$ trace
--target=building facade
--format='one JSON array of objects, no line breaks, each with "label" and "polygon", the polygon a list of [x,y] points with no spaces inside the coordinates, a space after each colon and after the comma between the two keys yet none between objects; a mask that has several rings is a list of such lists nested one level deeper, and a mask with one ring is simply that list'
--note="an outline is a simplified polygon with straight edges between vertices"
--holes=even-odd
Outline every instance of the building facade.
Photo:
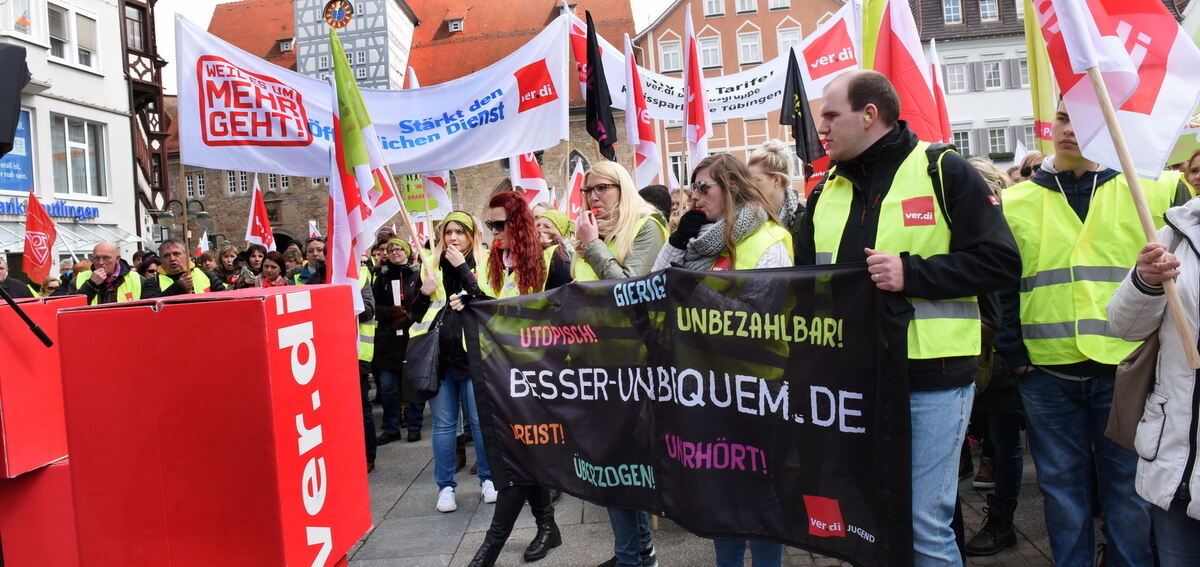
[{"label": "building facade", "polygon": [[[127,54],[124,32],[127,22],[122,3],[96,0],[11,0],[0,4],[0,42],[24,47],[32,79],[22,92],[18,132],[14,150],[0,160],[0,251],[7,255],[13,273],[19,275],[24,235],[24,214],[30,189],[58,223],[57,254],[62,258],[87,257],[96,243],[105,239],[115,242],[127,258],[138,248],[150,216],[138,213],[139,182],[135,173],[131,119],[134,113],[126,74]],[[142,22],[152,29],[152,19]]]},{"label": "building facade", "polygon": [[[693,24],[700,50],[701,66],[706,77],[720,76],[752,68],[784,53],[842,7],[842,0],[707,0],[691,3],[678,0],[636,37],[635,46],[640,63],[650,70],[673,77],[680,77],[683,69],[683,44],[685,11],[691,6]],[[769,139],[791,140],[790,129],[779,124],[779,111],[772,111],[763,116],[714,122],[708,146],[710,153],[727,152],[743,159]],[[673,168],[679,180],[686,184],[691,164],[686,163],[686,143],[680,122],[657,121],[656,126],[664,166]],[[804,183],[796,179],[793,186],[799,190]],[[792,170],[800,171],[798,161]]]},{"label": "building facade", "polygon": [[[343,44],[348,61],[354,69],[356,80],[361,88],[386,89],[403,89],[415,25],[419,21],[405,0],[357,0],[349,3],[353,6],[352,16],[348,24],[337,32]],[[333,68],[329,46],[329,29],[324,16],[325,0],[294,0],[296,71],[309,76],[324,79],[331,75]]]}]

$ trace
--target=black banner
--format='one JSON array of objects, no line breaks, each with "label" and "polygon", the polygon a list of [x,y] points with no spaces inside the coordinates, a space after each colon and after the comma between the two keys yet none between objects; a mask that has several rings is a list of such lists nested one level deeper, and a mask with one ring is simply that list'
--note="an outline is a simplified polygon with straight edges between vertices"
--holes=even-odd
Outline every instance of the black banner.
[{"label": "black banner", "polygon": [[698,535],[772,540],[864,565],[907,566],[912,562],[908,394],[903,339],[889,345],[883,322],[884,301],[861,264],[740,272],[696,272],[674,268],[637,279],[572,284],[546,293],[472,304],[469,333],[481,418],[497,485],[532,483],[558,488],[600,505],[643,509],[667,517]]}]

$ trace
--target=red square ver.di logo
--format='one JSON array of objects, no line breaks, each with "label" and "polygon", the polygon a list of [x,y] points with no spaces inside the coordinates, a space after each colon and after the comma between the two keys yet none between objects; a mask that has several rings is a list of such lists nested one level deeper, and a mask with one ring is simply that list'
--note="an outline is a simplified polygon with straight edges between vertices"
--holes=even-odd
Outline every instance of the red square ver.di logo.
[{"label": "red square ver.di logo", "polygon": [[270,76],[250,72],[218,56],[207,55],[199,58],[197,65],[197,79],[202,139],[207,146],[306,146],[312,143],[312,136],[307,127],[308,120],[300,91]]},{"label": "red square ver.di logo", "polygon": [[931,226],[936,224],[934,212],[934,197],[930,196],[924,196],[902,200],[903,226]]},{"label": "red square ver.di logo", "polygon": [[855,54],[854,45],[849,34],[845,20],[841,20],[820,37],[815,40],[803,50],[803,56],[809,67],[809,75],[814,81],[837,71],[855,66],[858,64]]},{"label": "red square ver.di logo", "polygon": [[531,109],[556,100],[558,95],[544,59],[523,67],[514,73],[517,80],[520,97],[518,113]]},{"label": "red square ver.di logo", "polygon": [[809,520],[809,534],[818,537],[846,537],[846,528],[840,508],[839,502],[835,499],[817,496],[805,495],[803,497]]}]

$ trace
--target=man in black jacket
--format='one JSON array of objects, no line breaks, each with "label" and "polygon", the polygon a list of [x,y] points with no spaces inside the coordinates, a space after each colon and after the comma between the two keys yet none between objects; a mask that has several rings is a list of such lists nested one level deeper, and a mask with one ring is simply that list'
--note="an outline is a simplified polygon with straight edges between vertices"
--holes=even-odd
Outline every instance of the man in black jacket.
[{"label": "man in black jacket", "polygon": [[[914,565],[962,565],[951,526],[955,503],[958,457],[974,395],[974,377],[981,344],[977,296],[1015,285],[1020,271],[1020,260],[1013,237],[1000,211],[999,203],[977,172],[958,153],[930,151],[900,119],[899,99],[889,80],[877,71],[858,71],[841,76],[825,88],[818,131],[826,140],[834,169],[808,200],[808,210],[794,235],[796,264],[803,265],[865,261],[876,287],[888,294],[890,326],[907,332],[912,438],[912,489]],[[940,171],[940,192],[928,170],[931,160]]]},{"label": "man in black jacket", "polygon": [[0,287],[3,287],[9,294],[12,298],[29,298],[34,296],[30,286],[16,278],[10,277],[8,265],[6,259],[0,254]]}]

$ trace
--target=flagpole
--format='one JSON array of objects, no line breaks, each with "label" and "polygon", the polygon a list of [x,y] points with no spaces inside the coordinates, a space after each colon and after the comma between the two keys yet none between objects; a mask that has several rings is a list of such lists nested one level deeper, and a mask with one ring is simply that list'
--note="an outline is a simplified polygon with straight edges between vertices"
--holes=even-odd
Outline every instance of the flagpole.
[{"label": "flagpole", "polygon": [[[1139,219],[1148,243],[1158,243],[1156,230],[1147,202],[1141,189],[1140,182],[1113,104],[1098,66],[1086,70],[1096,94],[1129,187]],[[1173,279],[1168,279],[1162,283],[1172,317],[1192,369],[1200,369],[1200,355],[1197,351],[1195,341],[1187,324],[1188,319]]]},{"label": "flagpole", "polygon": [[[417,234],[415,226],[409,214],[403,195],[396,196],[395,191],[396,177],[392,172],[389,165],[385,163],[384,169],[389,178],[391,189],[393,192],[393,196],[397,198],[400,206],[400,213],[407,229],[412,236]],[[429,276],[434,276],[433,267],[427,262],[422,262],[422,271],[427,272]]]},{"label": "flagpole", "polygon": [[[188,235],[188,198],[185,188],[185,171],[182,162],[179,167],[179,182],[178,186],[184,198],[182,200],[182,215],[183,237],[183,242],[185,254],[187,254],[189,263],[192,261],[191,253],[193,252],[190,247]],[[185,273],[190,275],[190,266],[185,266]]]}]

